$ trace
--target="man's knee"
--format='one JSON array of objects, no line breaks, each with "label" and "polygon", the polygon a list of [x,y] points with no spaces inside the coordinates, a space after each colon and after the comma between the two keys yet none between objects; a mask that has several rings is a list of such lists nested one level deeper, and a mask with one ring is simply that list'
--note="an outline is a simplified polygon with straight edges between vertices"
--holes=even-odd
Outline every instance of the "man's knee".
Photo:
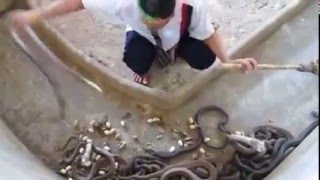
[{"label": "man's knee", "polygon": [[212,58],[208,59],[204,59],[203,62],[200,62],[191,64],[191,67],[198,70],[204,70],[208,68],[214,63],[215,59],[211,59]]},{"label": "man's knee", "polygon": [[129,68],[138,74],[145,74],[149,69],[155,56],[155,50],[153,45],[146,39],[137,33],[133,31],[127,33],[126,39],[125,50],[123,56],[123,60]]},{"label": "man's knee", "polygon": [[193,52],[189,57],[189,63],[191,67],[196,69],[199,70],[204,70],[208,68],[215,62],[216,58],[216,56],[212,51],[206,44],[202,43],[198,43],[198,46],[195,47]]},{"label": "man's knee", "polygon": [[123,60],[128,67],[134,72],[138,74],[146,74],[150,67],[150,65],[149,61],[151,61],[151,56],[146,56],[141,52],[137,52],[131,53],[127,51],[124,54]]},{"label": "man's knee", "polygon": [[187,37],[183,39],[182,40],[178,51],[183,59],[184,58],[192,68],[199,70],[204,70],[208,68],[214,63],[216,59],[216,55],[214,53],[204,42],[191,37]]}]

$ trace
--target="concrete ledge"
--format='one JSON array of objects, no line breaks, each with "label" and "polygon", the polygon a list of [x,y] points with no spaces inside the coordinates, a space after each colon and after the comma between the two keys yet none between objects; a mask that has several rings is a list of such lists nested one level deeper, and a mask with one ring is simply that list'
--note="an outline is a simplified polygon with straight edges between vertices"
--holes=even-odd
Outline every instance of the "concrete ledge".
[{"label": "concrete ledge", "polygon": [[[39,22],[34,28],[38,36],[65,64],[74,69],[90,80],[96,83],[103,91],[107,91],[110,86],[121,93],[125,94],[142,103],[148,104],[156,108],[164,110],[172,110],[180,106],[198,92],[204,88],[212,81],[225,73],[217,68],[211,68],[198,74],[191,82],[173,92],[168,93],[164,91],[143,86],[133,82],[118,74],[113,69],[106,67],[102,67],[98,62],[86,55],[63,37],[60,33],[46,22]],[[302,10],[309,1],[299,0],[284,9],[277,15],[242,41],[229,51],[229,56],[233,58],[239,57],[252,47],[265,39],[273,32],[295,15]],[[37,7],[33,0],[28,0],[29,5],[32,9]]]},{"label": "concrete ledge", "polygon": [[297,14],[302,11],[302,10],[308,3],[312,3],[312,1],[298,0],[298,1],[292,4],[291,4],[281,11],[271,19],[265,23],[262,27],[258,29],[249,36],[241,41],[228,51],[231,58],[235,58],[239,57],[260,42],[263,41],[276,30],[292,18]]},{"label": "concrete ledge", "polygon": [[0,118],[0,136],[1,140],[0,147],[0,155],[1,179],[10,180],[18,180],[16,179],[25,180],[33,180],[37,179],[46,180],[62,180],[62,178],[53,172],[31,153],[12,132],[7,126],[2,118]]}]

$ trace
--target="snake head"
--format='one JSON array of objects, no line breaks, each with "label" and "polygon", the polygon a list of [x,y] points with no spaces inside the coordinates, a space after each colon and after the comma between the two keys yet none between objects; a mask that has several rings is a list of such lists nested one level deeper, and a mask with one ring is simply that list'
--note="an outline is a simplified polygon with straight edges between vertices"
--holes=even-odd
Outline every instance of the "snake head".
[{"label": "snake head", "polygon": [[241,131],[234,131],[234,134],[245,136],[246,135],[245,132]]},{"label": "snake head", "polygon": [[149,147],[144,147],[143,149],[145,153],[150,154],[150,155],[155,154],[155,150],[153,148]]}]

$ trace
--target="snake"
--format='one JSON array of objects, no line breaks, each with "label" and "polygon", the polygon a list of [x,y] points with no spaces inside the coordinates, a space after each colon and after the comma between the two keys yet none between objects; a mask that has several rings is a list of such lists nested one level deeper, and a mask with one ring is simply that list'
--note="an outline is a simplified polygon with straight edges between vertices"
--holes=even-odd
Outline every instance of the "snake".
[{"label": "snake", "polygon": [[227,165],[224,165],[222,169],[219,173],[218,176],[218,180],[239,180],[241,175],[240,173],[241,172],[237,170],[234,165],[229,164],[225,164]]},{"label": "snake", "polygon": [[[265,141],[266,146],[270,146],[276,139],[282,138],[289,139],[293,139],[293,135],[288,131],[285,129],[278,127],[270,125],[264,125],[260,126],[254,127],[250,134],[250,137]],[[242,154],[249,155],[253,155],[257,153],[255,149],[240,142],[233,142],[234,148],[239,152]],[[263,152],[259,154],[262,156],[267,152]],[[267,148],[270,149],[270,148],[271,147]]]},{"label": "snake", "polygon": [[[257,138],[261,140],[266,140],[266,145],[268,148],[268,152],[263,152],[257,153],[256,150],[243,144],[236,142],[234,144],[238,153],[254,158],[254,160],[247,159],[247,164],[242,162],[236,154],[235,162],[240,168],[246,170],[246,172],[253,172],[257,170],[267,166],[271,163],[270,158],[276,155],[280,147],[284,140],[293,139],[292,134],[288,131],[282,128],[268,125],[255,127],[251,132],[250,136]],[[194,117],[195,121],[198,125],[197,133],[198,137],[196,142],[193,146],[186,149],[176,151],[171,153],[169,152],[156,152],[152,153],[152,155],[166,160],[177,156],[181,154],[195,149],[201,145],[204,141],[204,133],[201,127],[200,117],[204,114],[210,112],[216,112],[220,113],[223,117],[218,124],[218,129],[222,132],[226,134],[230,134],[232,132],[225,128],[225,127],[228,122],[228,114],[222,109],[214,105],[210,105],[202,108],[198,110]],[[235,171],[232,175],[228,176],[223,176],[220,178],[231,179],[235,179],[240,177],[238,176],[246,176],[246,173]],[[208,148],[219,149],[225,148],[228,143],[228,141],[221,146],[214,146],[207,144],[205,144]],[[276,141],[280,138],[285,138],[278,141]],[[262,162],[258,162],[259,159]]]},{"label": "snake", "polygon": [[[127,176],[131,174],[135,174],[139,173],[140,175],[143,174],[149,174],[153,172],[158,171],[168,165],[156,157],[155,157],[148,155],[138,155],[131,158],[128,163],[127,162],[124,166],[120,166],[118,170],[118,175],[123,176]],[[141,170],[147,170],[147,172],[141,172]]]},{"label": "snake", "polygon": [[[96,161],[91,165],[91,166],[90,170],[86,173],[79,171],[79,167],[81,162],[81,159],[82,155],[77,155],[75,159],[72,162],[72,166],[71,164],[72,170],[72,175],[75,179],[80,180],[102,180],[110,178],[114,176],[116,172],[116,168],[115,164],[116,162],[120,162],[122,164],[126,164],[126,161],[123,159],[118,155],[113,154],[105,150],[94,145],[93,144],[92,149],[92,150],[103,157]],[[98,171],[103,170],[107,173],[103,175],[96,175]]]},{"label": "snake", "polygon": [[190,170],[187,168],[179,167],[174,168],[170,169],[163,173],[163,174],[160,178],[160,180],[170,180],[171,177],[175,177],[178,176],[189,179],[196,180],[202,180],[202,178],[201,178],[196,175]]},{"label": "snake", "polygon": [[[78,180],[102,180],[107,179],[113,177],[116,172],[115,162],[118,162],[120,164],[127,164],[127,162],[122,158],[119,155],[113,154],[105,150],[94,145],[92,147],[92,151],[102,156],[99,160],[93,161],[92,166],[89,168],[80,168],[81,162],[82,154],[78,153],[80,148],[85,148],[86,144],[86,142],[84,141],[78,140],[78,144],[73,147],[68,149],[64,152],[63,157],[60,161],[60,163],[71,164],[71,172],[73,177]],[[62,149],[66,148],[75,137],[72,137],[67,140],[67,142],[62,146],[61,150]],[[97,175],[97,172],[101,170],[103,170],[107,173],[103,175]]]},{"label": "snake", "polygon": [[72,161],[71,167],[72,167],[71,171],[72,177],[76,179],[77,180],[88,180],[92,179],[97,172],[97,169],[98,163],[102,161],[101,159],[97,162],[93,163],[90,169],[85,168],[81,168],[90,172],[84,172],[79,170],[80,168],[78,167],[80,167],[82,155],[77,155],[73,162]]},{"label": "snake", "polygon": [[[102,180],[114,177],[120,180],[146,180],[153,179],[168,180],[174,177],[180,177],[186,179],[190,179],[201,180],[199,179],[212,180],[217,179],[219,180],[260,179],[273,170],[293,149],[295,147],[318,125],[318,121],[311,124],[297,139],[294,139],[290,132],[279,127],[271,126],[259,126],[254,128],[251,132],[251,136],[257,138],[258,135],[261,140],[266,141],[267,151],[262,153],[249,154],[245,152],[237,151],[233,159],[234,168],[225,168],[229,165],[223,165],[218,161],[216,157],[206,157],[202,159],[194,160],[188,160],[175,164],[168,165],[164,159],[158,156],[154,156],[149,154],[134,156],[127,162],[119,156],[108,152],[93,145],[93,151],[104,156],[98,161],[93,163],[90,169],[83,171],[75,170],[78,169],[80,155],[76,154],[79,144],[68,157],[68,162],[72,161],[73,163],[72,167],[73,177],[78,180]],[[231,133],[224,128],[227,115],[218,126],[220,131],[227,133]],[[207,111],[197,111],[201,113],[195,116],[196,122],[199,123],[198,119],[200,114],[216,108],[208,108]],[[97,172],[101,169],[108,173],[102,175],[97,175]],[[117,162],[121,162],[121,165],[116,170],[114,163]],[[197,133],[202,133],[201,144],[203,141],[203,132],[199,132],[201,130],[201,126]]]},{"label": "snake", "polygon": [[[187,161],[179,164],[169,165],[169,166],[160,159],[154,156],[148,155],[142,155],[133,157],[131,161],[128,163],[119,156],[115,155],[93,145],[92,147],[94,152],[103,156],[101,159],[93,163],[90,169],[88,169],[84,172],[79,170],[81,155],[78,154],[80,148],[85,147],[86,143],[81,141],[80,141],[78,145],[70,150],[65,154],[72,154],[68,156],[65,156],[64,161],[66,163],[72,162],[72,175],[75,179],[80,180],[101,180],[113,177],[116,172],[119,174],[123,174],[123,176],[120,175],[116,176],[121,180],[130,179],[149,179],[154,178],[167,179],[174,175],[180,175],[187,178],[191,177],[193,179],[208,179],[212,180],[216,178],[217,174],[216,168],[217,164],[213,158],[209,159],[208,157],[207,161]],[[103,162],[107,162],[109,168],[104,171],[108,172],[104,175],[100,175],[96,176],[97,172],[101,170]],[[119,167],[118,173],[114,167],[115,159],[119,159],[125,166]],[[67,142],[63,147],[66,147],[73,138],[70,138]],[[203,177],[207,174],[208,178]],[[131,173],[135,173],[137,174],[129,175]],[[133,172],[136,170],[140,172]]]},{"label": "snake", "polygon": [[287,130],[276,126],[270,125],[261,125],[263,126],[258,126],[252,129],[250,136],[262,140],[269,140],[273,138],[276,139],[281,138],[292,139],[294,138],[292,134],[288,131]]},{"label": "snake", "polygon": [[202,141],[202,143],[204,143],[204,145],[212,149],[222,149],[226,147],[228,143],[227,139],[224,144],[220,146],[215,146],[211,145],[208,143],[204,142],[204,140],[205,133],[202,128],[200,118],[202,116],[206,113],[211,112],[217,112],[222,115],[222,118],[219,120],[218,125],[218,129],[225,134],[231,134],[231,131],[230,131],[225,127],[229,120],[229,116],[226,112],[226,111],[219,107],[215,105],[210,105],[199,109],[196,113],[194,118],[196,123],[199,125],[199,134]]},{"label": "snake", "polygon": [[[94,178],[93,180],[102,180],[107,179],[115,175],[116,171],[116,167],[115,164],[116,162],[120,164],[126,164],[127,162],[121,157],[119,155],[113,154],[103,149],[96,146],[93,146],[93,151],[94,151],[99,154],[102,155],[103,158],[108,159],[109,165],[108,173],[99,177]],[[102,168],[98,166],[97,168],[101,169],[99,168]]]},{"label": "snake", "polygon": [[[236,152],[232,160],[229,164],[234,164],[236,169],[232,172],[235,174],[241,175],[241,177],[230,177],[226,176],[232,173],[223,172],[228,170],[221,171],[220,178],[221,180],[226,179],[246,179],[250,180],[255,179],[262,179],[269,173],[276,168],[279,163],[284,159],[293,151],[295,147],[299,145],[303,140],[318,124],[319,119],[316,112],[312,112],[311,114],[317,121],[313,122],[296,138],[287,130],[280,127],[275,126],[267,125],[258,126],[252,129],[250,136],[261,140],[266,143],[267,151],[262,153],[248,153],[250,149],[246,149],[236,148]],[[248,147],[241,145],[246,148]]]},{"label": "snake", "polygon": [[215,167],[218,173],[219,172],[223,171],[223,169],[224,167],[221,161],[220,162],[216,156],[208,156],[210,157],[206,157],[204,160],[210,163],[215,166]]},{"label": "snake", "polygon": [[210,105],[199,109],[194,116],[195,121],[198,126],[196,131],[197,137],[195,141],[196,142],[191,145],[183,148],[180,148],[173,152],[157,151],[151,150],[153,149],[144,148],[145,152],[153,156],[160,158],[164,160],[172,159],[173,158],[192,151],[198,148],[203,144],[209,148],[216,149],[222,149],[226,147],[228,143],[228,141],[226,141],[223,145],[219,146],[214,146],[209,144],[204,141],[205,135],[205,134],[201,125],[201,119],[200,121],[202,115],[209,112],[217,112],[223,116],[220,120],[218,124],[218,129],[222,132],[229,134],[231,132],[225,128],[225,126],[228,122],[229,118],[228,114],[221,108],[215,105]]},{"label": "snake", "polygon": [[69,164],[73,162],[77,156],[79,152],[80,148],[84,148],[86,144],[85,142],[80,141],[76,146],[76,147],[68,149],[68,151],[67,149],[63,155],[63,159],[60,160],[60,163],[64,163]]},{"label": "snake", "polygon": [[[81,162],[82,154],[78,153],[80,148],[85,148],[86,144],[86,142],[84,141],[78,140],[78,144],[76,146],[66,150],[63,155],[63,157],[60,161],[61,165],[62,163],[67,164],[71,164],[71,173],[74,178],[78,180],[103,180],[111,177],[115,175],[116,170],[115,166],[115,162],[119,162],[121,164],[126,164],[126,161],[119,156],[111,153],[93,145],[92,150],[103,157],[98,160],[93,162],[91,168],[80,168]],[[70,137],[67,141],[62,147],[61,149],[66,148],[74,138],[75,137]],[[99,170],[104,170],[107,174],[95,176]],[[85,170],[85,172],[81,171],[80,170]]]},{"label": "snake", "polygon": [[[253,168],[249,170],[252,172],[256,170],[258,170],[264,167],[268,166],[272,163],[272,159],[277,155],[279,150],[281,146],[286,140],[285,138],[282,138],[278,139],[272,148],[272,149],[269,150],[269,154],[258,154],[258,156],[246,157],[246,156],[246,154],[242,154],[239,151],[235,158],[236,162],[242,169],[246,169],[248,171],[249,168],[247,167]],[[240,157],[243,156],[245,156],[245,157]],[[241,156],[240,155],[238,154],[241,154]]]},{"label": "snake", "polygon": [[249,173],[248,180],[250,180],[256,178],[260,178],[260,176],[263,176],[267,174],[277,167],[278,164],[285,158],[286,158],[286,151],[290,148],[298,146],[319,124],[319,120],[316,120],[309,125],[296,139],[291,139],[287,141],[281,146],[277,155],[269,166],[261,169],[257,171],[255,171],[250,174]]},{"label": "snake", "polygon": [[[217,177],[217,172],[214,166],[210,163],[204,160],[186,160],[186,161],[179,163],[166,166],[166,167],[159,171],[155,172],[151,174],[143,175],[135,175],[124,177],[118,176],[118,179],[123,180],[129,180],[133,179],[138,180],[149,180],[155,178],[161,178],[167,171],[171,170],[169,174],[171,174],[172,169],[180,170],[178,171],[181,172],[180,169],[175,169],[178,168],[185,168],[190,170],[191,169],[200,168],[205,169],[208,173],[208,177],[204,178],[201,179],[206,180],[215,180]],[[185,175],[187,177],[193,177],[195,174],[195,172],[191,171],[183,171],[183,175]]]},{"label": "snake", "polygon": [[[206,113],[211,112],[217,112],[223,116],[220,120],[218,124],[218,129],[222,132],[227,135],[233,133],[225,127],[229,121],[229,117],[227,113],[221,108],[215,105],[210,105],[199,109],[194,118],[200,128],[199,137],[203,138],[204,137],[204,133],[202,129],[201,130],[200,116],[201,116]],[[256,149],[249,147],[245,145],[240,142],[232,142],[236,150],[239,151],[244,154],[251,155],[255,154],[256,153]],[[214,146],[204,142],[204,140],[200,143],[203,143],[208,147],[212,149],[222,149],[226,147],[229,143],[230,142],[226,137],[225,143],[220,146]],[[287,131],[285,129],[274,127],[274,129],[275,129],[284,136],[292,139],[292,135]],[[255,133],[256,133],[263,129],[270,128],[272,127],[270,126],[259,126],[255,128],[254,128],[251,134],[251,137],[255,137]],[[260,155],[264,155],[264,151],[263,153]]]},{"label": "snake", "polygon": [[256,153],[257,151],[254,149],[250,147],[248,147],[244,144],[243,144],[240,142],[233,142],[234,147],[236,150],[236,151],[241,153],[242,154],[248,155],[252,155]]}]

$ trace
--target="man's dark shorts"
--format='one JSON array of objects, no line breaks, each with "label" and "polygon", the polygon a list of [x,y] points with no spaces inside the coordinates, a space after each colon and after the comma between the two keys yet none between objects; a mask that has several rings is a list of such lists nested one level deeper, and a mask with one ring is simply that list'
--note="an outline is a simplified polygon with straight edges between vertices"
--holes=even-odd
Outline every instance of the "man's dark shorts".
[{"label": "man's dark shorts", "polygon": [[[125,49],[124,50],[123,60],[130,69],[134,72],[141,75],[145,74],[150,70],[151,66],[155,59],[156,53],[155,46],[149,41],[145,38],[134,31],[129,31],[126,35]],[[186,36],[181,38],[180,42],[178,44],[177,51],[177,55],[186,61],[191,67],[195,69],[202,70],[206,69],[212,65],[216,61],[216,56],[208,46],[202,41]]]}]

